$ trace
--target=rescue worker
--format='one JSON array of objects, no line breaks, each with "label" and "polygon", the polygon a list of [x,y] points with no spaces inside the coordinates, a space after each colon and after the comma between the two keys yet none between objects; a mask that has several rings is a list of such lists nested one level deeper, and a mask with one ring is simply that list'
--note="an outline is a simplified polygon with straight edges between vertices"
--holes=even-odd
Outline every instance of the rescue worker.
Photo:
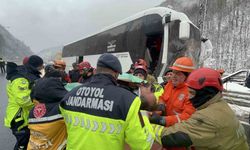
[{"label": "rescue worker", "polygon": [[[143,83],[145,84],[141,84],[139,87],[140,92],[139,92],[142,97],[140,98],[145,99],[146,97],[146,99],[150,97],[152,100],[152,97],[150,93],[152,93],[155,100],[153,101],[157,102],[159,101],[159,97],[162,95],[164,90],[163,90],[162,86],[157,83],[149,84],[151,83]],[[146,80],[148,75],[147,70],[144,66],[140,65],[137,65],[134,70],[134,75],[142,79],[142,80]],[[151,99],[150,101],[152,101]],[[145,94],[147,95],[144,95]]]},{"label": "rescue worker", "polygon": [[38,79],[33,89],[34,95],[34,101],[38,102],[31,110],[29,115],[28,126],[30,130],[30,137],[27,150],[41,149],[52,150],[58,149],[57,150],[65,149],[66,145],[66,136],[67,138],[66,130],[66,126],[62,116],[61,115],[59,109],[59,103],[67,92],[62,82],[62,77],[60,71],[56,70],[52,68],[48,69],[48,65],[47,67],[44,78]]},{"label": "rescue worker", "polygon": [[69,71],[69,76],[71,80],[71,82],[78,82],[81,76],[80,73],[78,65],[75,61],[73,64],[72,62],[72,65],[73,69]]},{"label": "rescue worker", "polygon": [[188,78],[186,82],[189,88],[190,100],[193,105],[197,110],[188,120],[177,123],[170,127],[165,128],[160,126],[155,126],[157,131],[160,136],[157,140],[162,143],[163,147],[176,146],[183,146],[187,147],[191,145],[195,146],[195,150],[238,150],[249,150],[246,137],[245,132],[243,127],[237,118],[235,114],[226,101],[224,101],[222,96],[223,86],[220,74],[215,70],[208,68],[201,68],[192,72]]},{"label": "rescue worker", "polygon": [[80,76],[81,76],[78,82],[81,83],[85,83],[90,81],[92,76],[93,76],[94,72],[93,73],[94,69],[90,64],[88,61],[84,61],[82,62],[77,66],[79,66]]},{"label": "rescue worker", "polygon": [[42,70],[43,66],[43,59],[36,55],[32,55],[31,57],[30,55],[28,62],[23,66],[18,66],[14,63],[8,62],[7,67],[7,74],[6,79],[10,81],[8,82],[7,86],[8,104],[6,111],[6,115],[4,121],[5,126],[11,129],[13,134],[16,138],[17,142],[14,149],[17,150],[27,149],[27,145],[29,140],[30,133],[28,127],[27,128],[28,120],[28,115],[30,110],[33,106],[33,104],[31,100],[31,89],[35,81],[36,80],[40,78],[40,72],[38,71]]},{"label": "rescue worker", "polygon": [[[162,116],[154,112],[150,118],[150,122],[153,123],[162,125],[167,127],[179,122],[183,120],[187,120],[195,111],[195,109],[189,99],[188,87],[185,83],[186,80],[190,72],[192,72],[195,68],[195,67],[191,58],[187,57],[181,57],[177,59],[176,60],[170,69],[171,69],[173,74],[171,79],[164,88],[164,92],[160,98],[159,103],[158,110],[162,111]],[[187,148],[181,147],[170,147],[172,148],[168,148],[168,150],[184,150]]]},{"label": "rescue worker", "polygon": [[165,86],[171,79],[173,74],[171,69],[168,69],[165,73],[163,77],[163,81],[165,82],[161,83],[162,88],[163,87],[165,87]]},{"label": "rescue worker", "polygon": [[154,139],[154,135],[152,135],[152,127],[147,119],[139,110],[141,103],[139,98],[127,90],[117,86],[116,84],[118,75],[123,72],[119,59],[108,52],[100,56],[97,63],[96,74],[93,76],[91,81],[75,88],[65,96],[60,105],[60,109],[65,120],[66,124],[68,137],[67,142],[67,149],[79,150],[86,149],[94,149],[111,150],[109,149],[121,150],[124,148],[125,142],[130,145],[131,149],[136,149],[141,150],[150,149],[152,143]]},{"label": "rescue worker", "polygon": [[[139,66],[145,66],[143,67],[148,68],[147,62],[143,59],[139,59],[135,62],[134,67]],[[146,79],[150,85],[151,84],[157,83],[157,82],[154,76],[150,74],[148,74]]]},{"label": "rescue worker", "polygon": [[61,70],[62,75],[62,79],[63,83],[70,83],[71,81],[69,75],[65,72],[66,66],[66,64],[64,60],[54,60],[54,68],[59,70],[60,72]]},{"label": "rescue worker", "polygon": [[185,83],[186,80],[190,72],[192,72],[195,68],[195,67],[192,61],[189,57],[180,57],[175,61],[173,65],[173,66],[169,68],[172,69],[173,75],[171,80],[164,88],[164,93],[160,96],[160,100],[159,104],[161,105],[161,108],[165,108],[165,112],[163,109],[163,113],[167,116],[152,116],[152,118],[150,118],[152,122],[153,123],[160,124],[166,126],[170,126],[182,120],[185,120],[189,118],[195,110],[188,98],[189,93],[188,92],[188,88]]}]

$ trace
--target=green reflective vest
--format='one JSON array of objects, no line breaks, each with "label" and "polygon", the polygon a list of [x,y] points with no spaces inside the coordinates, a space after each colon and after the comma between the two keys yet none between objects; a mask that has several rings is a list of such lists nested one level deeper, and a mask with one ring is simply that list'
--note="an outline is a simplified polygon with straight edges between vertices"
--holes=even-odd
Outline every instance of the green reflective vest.
[{"label": "green reflective vest", "polygon": [[139,109],[141,104],[140,98],[136,97],[131,105],[127,115],[126,120],[118,119],[114,119],[106,117],[102,117],[80,112],[67,110],[60,106],[61,112],[65,120],[68,135],[67,144],[67,150],[84,150],[82,149],[97,150],[99,149],[104,150],[109,150],[113,149],[116,150],[120,150],[124,149],[124,145],[125,143],[129,144],[132,150],[149,150],[151,147],[155,137],[151,126],[148,119],[146,111],[141,111],[141,113]]},{"label": "green reflective vest", "polygon": [[16,78],[16,79],[7,83],[7,89],[8,101],[8,105],[6,111],[6,115],[4,121],[4,125],[9,128],[11,127],[11,122],[14,121],[17,123],[18,122],[23,125],[18,127],[18,131],[19,130],[28,124],[28,118],[29,112],[33,106],[33,104],[30,97],[31,90],[29,88],[29,83],[27,79],[25,78]]}]

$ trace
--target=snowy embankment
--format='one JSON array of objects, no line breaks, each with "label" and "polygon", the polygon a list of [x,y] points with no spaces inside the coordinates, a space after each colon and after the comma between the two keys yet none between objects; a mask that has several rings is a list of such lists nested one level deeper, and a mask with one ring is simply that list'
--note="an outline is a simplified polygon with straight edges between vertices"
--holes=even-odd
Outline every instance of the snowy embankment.
[{"label": "snowy embankment", "polygon": [[235,111],[236,115],[238,116],[240,120],[246,123],[246,122],[248,123],[249,122],[250,104],[250,89],[241,85],[234,83],[228,82],[224,84],[224,87],[225,91],[223,92],[224,98],[229,104],[231,108]]}]

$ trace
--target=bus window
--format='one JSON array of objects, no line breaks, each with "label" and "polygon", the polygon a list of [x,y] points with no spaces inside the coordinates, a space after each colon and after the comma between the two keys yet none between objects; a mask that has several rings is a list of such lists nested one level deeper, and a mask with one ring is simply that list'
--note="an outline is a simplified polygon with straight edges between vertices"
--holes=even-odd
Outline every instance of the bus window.
[{"label": "bus window", "polygon": [[185,56],[191,57],[196,65],[198,65],[200,50],[200,33],[198,29],[196,28],[191,24],[190,25],[190,38],[187,40],[183,40],[179,39],[179,26],[180,22],[181,21],[177,20],[169,23],[169,35],[170,39],[169,37],[168,53],[168,60],[167,64],[172,65],[175,60],[180,57]]}]

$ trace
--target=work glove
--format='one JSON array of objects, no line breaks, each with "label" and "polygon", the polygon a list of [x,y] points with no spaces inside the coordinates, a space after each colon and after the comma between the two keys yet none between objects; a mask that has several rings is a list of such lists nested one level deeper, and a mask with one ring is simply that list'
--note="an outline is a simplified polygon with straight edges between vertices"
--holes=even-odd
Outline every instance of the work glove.
[{"label": "work glove", "polygon": [[166,121],[164,116],[160,116],[160,115],[154,112],[153,112],[151,116],[149,116],[149,119],[150,123],[158,124],[159,125],[166,126]]},{"label": "work glove", "polygon": [[162,116],[166,116],[166,105],[162,103],[158,104],[157,104],[152,107],[152,112],[158,112],[156,113]]}]

